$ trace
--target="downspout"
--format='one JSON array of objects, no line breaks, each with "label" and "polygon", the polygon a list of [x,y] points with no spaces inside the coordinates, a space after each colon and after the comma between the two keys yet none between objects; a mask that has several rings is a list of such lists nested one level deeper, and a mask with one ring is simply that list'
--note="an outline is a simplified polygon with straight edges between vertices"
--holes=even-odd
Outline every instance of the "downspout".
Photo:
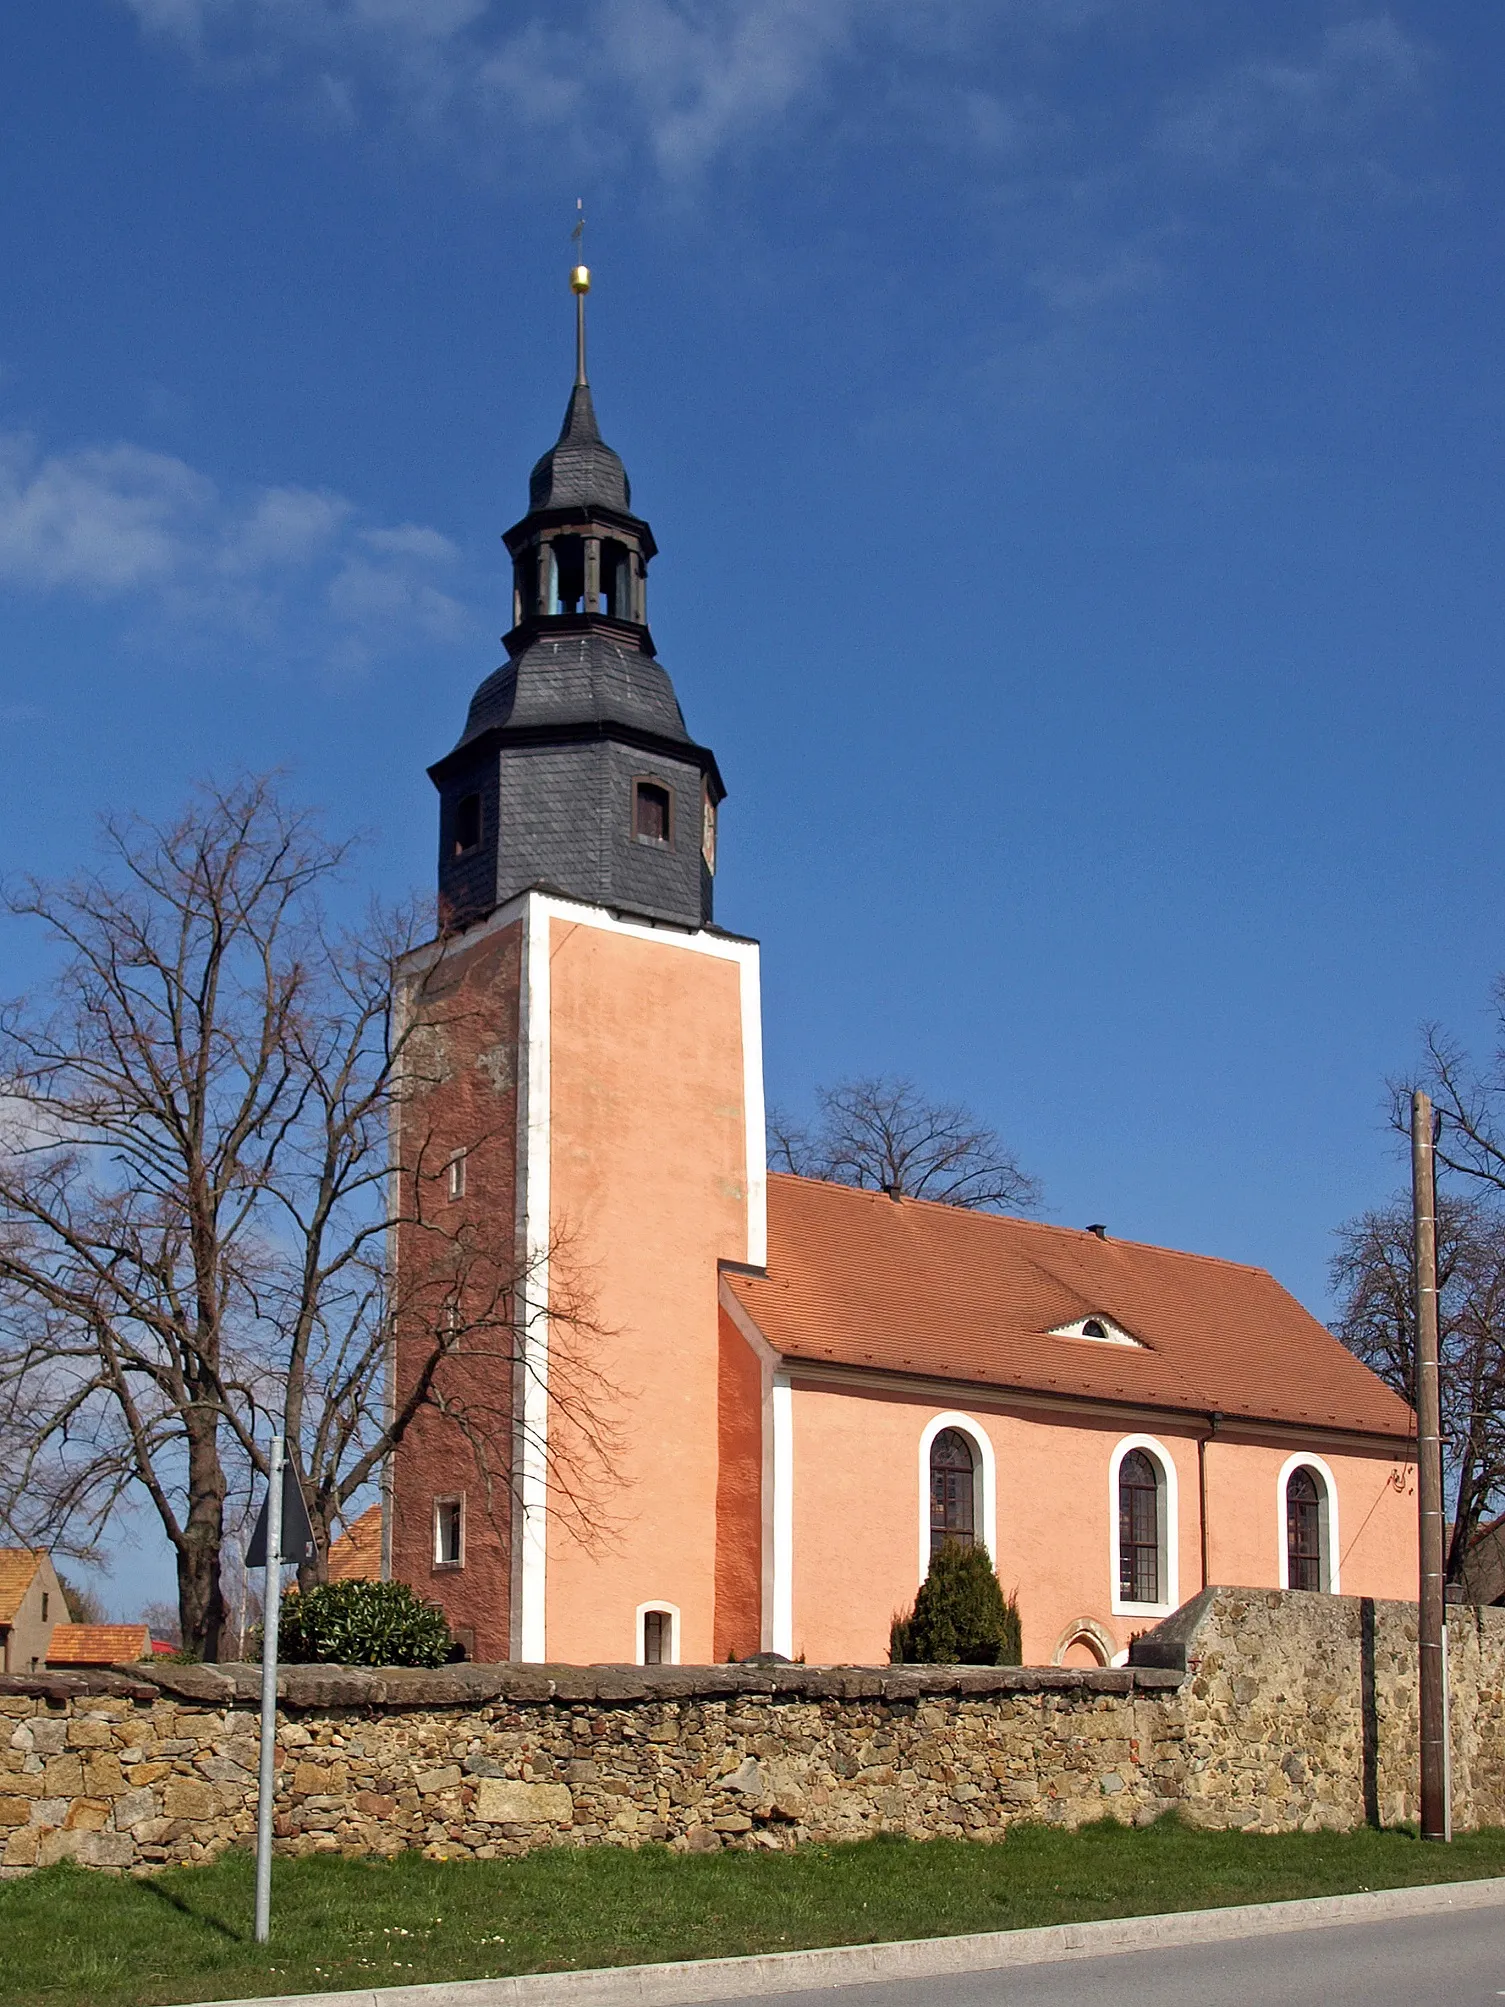
[{"label": "downspout", "polygon": [[1204,1591],[1209,1585],[1209,1538],[1205,1447],[1216,1433],[1223,1416],[1219,1410],[1209,1413],[1207,1433],[1198,1439],[1199,1513],[1201,1586]]}]

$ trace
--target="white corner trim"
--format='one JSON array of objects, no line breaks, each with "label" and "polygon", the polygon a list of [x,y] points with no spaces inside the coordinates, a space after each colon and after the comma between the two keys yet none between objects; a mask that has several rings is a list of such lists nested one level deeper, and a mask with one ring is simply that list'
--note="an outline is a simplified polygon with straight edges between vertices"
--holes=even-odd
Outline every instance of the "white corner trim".
[{"label": "white corner trim", "polygon": [[546,1660],[547,1485],[550,1198],[551,1083],[550,902],[531,893],[524,900],[519,1041],[527,1060],[519,1079],[520,1177],[519,1181],[520,1239],[525,1278],[518,1307],[522,1358],[520,1411],[522,1432],[519,1478],[521,1529],[519,1658],[528,1662]]},{"label": "white corner trim", "polygon": [[771,1393],[772,1509],[771,1649],[787,1658],[793,1658],[793,1557],[794,1553],[792,1389],[787,1373],[774,1374]]},{"label": "white corner trim", "polygon": [[1276,1520],[1279,1585],[1282,1590],[1289,1590],[1289,1557],[1286,1516],[1286,1487],[1292,1473],[1302,1466],[1312,1471],[1323,1489],[1323,1558],[1328,1579],[1324,1586],[1327,1593],[1340,1594],[1341,1554],[1338,1487],[1332,1470],[1322,1457],[1310,1452],[1300,1452],[1290,1455],[1281,1466],[1276,1485]]},{"label": "white corner trim", "polygon": [[739,956],[746,1151],[747,1261],[752,1266],[763,1267],[767,1259],[767,1148],[761,1019],[760,951],[756,944],[745,944]]},{"label": "white corner trim", "polygon": [[644,1617],[650,1613],[661,1613],[670,1617],[670,1655],[667,1663],[678,1665],[681,1661],[681,1620],[679,1606],[658,1599],[639,1604],[635,1614],[635,1664],[646,1664],[644,1649]]},{"label": "white corner trim", "polygon": [[964,1433],[977,1451],[981,1474],[980,1526],[983,1543],[996,1570],[998,1561],[997,1538],[996,1467],[995,1453],[986,1429],[976,1418],[960,1412],[950,1411],[935,1415],[920,1434],[918,1454],[918,1555],[917,1582],[923,1582],[930,1566],[930,1451],[937,1434],[950,1427]]},{"label": "white corner trim", "polygon": [[[1116,1445],[1109,1461],[1108,1490],[1110,1541],[1110,1585],[1112,1613],[1122,1615],[1164,1617],[1179,1607],[1179,1491],[1176,1464],[1162,1443],[1151,1435],[1135,1434],[1124,1437]],[[1119,1470],[1124,1457],[1135,1450],[1145,1450],[1160,1466],[1163,1482],[1164,1525],[1163,1532],[1165,1568],[1162,1600],[1153,1604],[1130,1601],[1120,1597],[1120,1544],[1118,1486]]]}]

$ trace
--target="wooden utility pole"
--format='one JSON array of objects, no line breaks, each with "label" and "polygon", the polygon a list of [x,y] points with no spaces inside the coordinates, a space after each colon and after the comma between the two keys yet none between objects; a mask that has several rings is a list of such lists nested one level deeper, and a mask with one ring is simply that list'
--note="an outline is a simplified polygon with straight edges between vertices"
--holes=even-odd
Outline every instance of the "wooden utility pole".
[{"label": "wooden utility pole", "polygon": [[1424,1839],[1445,1840],[1451,1837],[1448,1773],[1448,1717],[1444,1639],[1445,1607],[1443,1560],[1444,1539],[1441,1450],[1433,1110],[1429,1097],[1419,1089],[1413,1093],[1411,1125],[1413,1193],[1415,1306],[1417,1338],[1418,1504],[1420,1542],[1419,1641],[1421,1833]]}]

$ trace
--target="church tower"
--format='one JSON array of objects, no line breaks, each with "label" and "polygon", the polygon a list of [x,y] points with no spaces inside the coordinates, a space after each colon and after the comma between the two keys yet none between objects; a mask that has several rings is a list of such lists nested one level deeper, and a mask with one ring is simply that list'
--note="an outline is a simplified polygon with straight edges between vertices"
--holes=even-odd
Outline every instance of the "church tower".
[{"label": "church tower", "polygon": [[[714,756],[690,736],[648,627],[647,571],[657,549],[648,522],[633,512],[626,470],[598,429],[585,359],[586,268],[575,267],[576,372],[559,438],[531,470],[528,512],[504,535],[513,570],[507,660],[476,689],[458,744],[428,771],[439,794],[439,936],[404,964],[398,1022],[417,1027],[412,1081],[397,1122],[392,1401],[412,1399],[443,1335],[447,1353],[389,1471],[385,1556],[390,1573],[441,1604],[472,1657],[568,1661],[710,1660],[763,1643],[758,1448],[740,1439],[726,1449],[720,1269],[765,1261],[765,1177],[758,946],[712,924],[717,812],[724,790]],[[491,1306],[506,1298],[506,1343]],[[735,1555],[717,1532],[737,1524]]]},{"label": "church tower", "polygon": [[540,886],[617,911],[693,929],[711,923],[717,810],[725,791],[712,753],[689,738],[669,676],[655,658],[647,613],[647,572],[657,548],[649,524],[634,513],[623,461],[601,438],[585,368],[585,307],[589,276],[581,265],[573,275],[577,316],[575,379],[559,438],[531,470],[528,513],[504,535],[513,568],[512,627],[504,639],[509,659],[478,687],[457,746],[429,770],[441,797],[439,893],[448,917],[461,924],[482,917],[529,887]]}]

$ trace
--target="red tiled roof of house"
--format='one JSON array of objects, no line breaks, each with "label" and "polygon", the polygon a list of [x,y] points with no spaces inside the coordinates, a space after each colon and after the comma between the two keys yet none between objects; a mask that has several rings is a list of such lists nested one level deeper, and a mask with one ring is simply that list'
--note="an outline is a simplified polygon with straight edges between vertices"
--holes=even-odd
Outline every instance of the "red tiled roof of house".
[{"label": "red tiled roof of house", "polygon": [[[1310,1425],[1405,1439],[1415,1434],[1411,1410],[1262,1269],[1069,1229],[778,1174],[769,1178],[769,1252],[766,1276],[729,1272],[729,1285],[769,1343],[787,1358],[1148,1406]],[[1054,1329],[1097,1315],[1140,1342],[1134,1346],[1050,1335]]]},{"label": "red tiled roof of house", "polygon": [[12,1623],[44,1557],[44,1551],[19,1548],[0,1548],[0,1625]]},{"label": "red tiled roof of house", "polygon": [[69,1624],[53,1626],[47,1650],[47,1665],[55,1667],[80,1666],[109,1666],[133,1663],[149,1655],[151,1648],[149,1628],[143,1624]]},{"label": "red tiled roof of house", "polygon": [[328,1580],[380,1580],[382,1516],[381,1506],[373,1503],[330,1546],[328,1561]]}]

